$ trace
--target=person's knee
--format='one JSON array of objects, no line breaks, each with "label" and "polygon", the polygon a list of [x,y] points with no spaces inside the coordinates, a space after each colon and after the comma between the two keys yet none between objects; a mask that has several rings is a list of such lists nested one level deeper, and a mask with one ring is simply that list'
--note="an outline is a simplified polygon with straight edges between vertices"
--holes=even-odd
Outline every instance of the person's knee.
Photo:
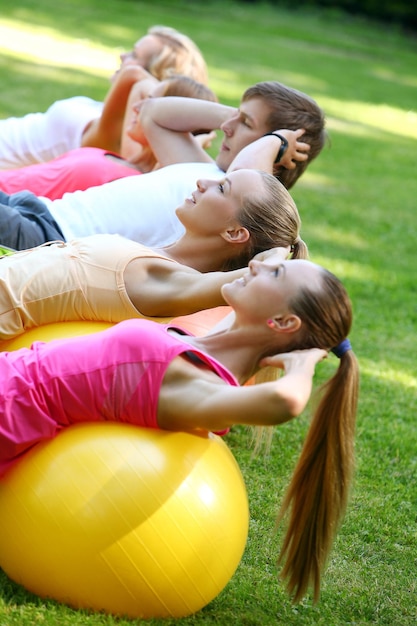
[{"label": "person's knee", "polygon": [[0,204],[2,205],[9,206],[9,203],[11,196],[2,191],[0,191]]},{"label": "person's knee", "polygon": [[5,198],[6,202],[2,203],[0,198],[0,244],[16,250],[22,250],[36,246],[58,239],[63,239],[62,234],[54,221],[45,204],[33,194],[27,191],[22,191]]}]

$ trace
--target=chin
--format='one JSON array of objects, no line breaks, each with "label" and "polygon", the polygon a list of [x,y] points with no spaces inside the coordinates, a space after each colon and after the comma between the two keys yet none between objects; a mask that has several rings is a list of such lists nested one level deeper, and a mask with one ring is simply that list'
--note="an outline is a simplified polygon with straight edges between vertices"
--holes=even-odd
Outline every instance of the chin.
[{"label": "chin", "polygon": [[217,157],[216,161],[216,165],[224,172],[226,172],[231,163],[231,158],[230,160],[229,154],[224,154],[222,153]]},{"label": "chin", "polygon": [[235,281],[230,281],[232,282],[226,283],[222,286],[221,291],[223,297],[227,305],[232,306],[233,302],[233,294],[230,298],[230,294],[234,291],[236,287],[234,284]]}]

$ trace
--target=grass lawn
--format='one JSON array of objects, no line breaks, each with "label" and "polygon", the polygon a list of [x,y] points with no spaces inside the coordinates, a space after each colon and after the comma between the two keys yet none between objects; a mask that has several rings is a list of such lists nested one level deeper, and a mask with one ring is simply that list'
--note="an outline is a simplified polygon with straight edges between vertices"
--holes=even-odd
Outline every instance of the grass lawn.
[{"label": "grass lawn", "polygon": [[[236,428],[227,440],[242,470],[247,486],[251,516],[248,543],[240,566],[223,592],[198,614],[180,620],[150,621],[146,624],[270,626],[308,625],[337,626],[371,624],[394,626],[410,626],[417,623],[417,303],[416,273],[417,227],[417,38],[402,34],[394,26],[374,24],[333,13],[288,12],[263,4],[220,2],[109,0],[23,0],[3,3],[0,21],[0,118],[44,109],[54,100],[82,94],[102,100],[108,87],[107,78],[118,64],[118,55],[154,24],[168,24],[189,34],[200,46],[208,62],[212,86],[222,102],[236,105],[245,87],[261,80],[278,80],[311,94],[325,110],[331,142],[292,190],[303,219],[303,236],[309,245],[312,260],[321,263],[342,278],[353,300],[355,317],[351,340],[361,364],[361,388],[356,443],[357,471],[350,505],[324,577],[320,602],[313,606],[310,596],[298,605],[292,605],[278,581],[276,563],[281,531],[274,535],[274,518],[309,422],[309,413],[276,430],[270,456],[254,456],[250,447],[251,435],[245,428]],[[133,621],[72,609],[33,597],[0,573],[0,626],[111,625],[125,626]],[[317,383],[327,378],[337,363],[333,357],[319,367]]]}]

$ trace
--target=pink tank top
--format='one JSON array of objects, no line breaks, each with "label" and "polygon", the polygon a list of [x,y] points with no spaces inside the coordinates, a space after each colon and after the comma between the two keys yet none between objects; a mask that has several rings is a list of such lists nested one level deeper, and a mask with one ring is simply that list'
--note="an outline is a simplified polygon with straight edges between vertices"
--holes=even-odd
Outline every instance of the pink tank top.
[{"label": "pink tank top", "polygon": [[30,349],[25,348],[12,352],[0,352],[0,475],[29,448],[40,441],[54,437],[62,428],[78,422],[111,421],[124,422],[150,428],[158,428],[157,419],[158,396],[163,377],[170,362],[181,353],[189,352],[197,355],[221,378],[230,385],[238,386],[238,382],[231,372],[214,359],[167,332],[168,328],[178,328],[171,325],[157,323],[149,320],[131,319],[120,323],[104,331],[81,337],[55,340],[47,343],[35,342]]},{"label": "pink tank top", "polygon": [[113,154],[101,149],[92,147],[82,147],[70,151],[50,161],[31,165],[17,169],[0,171],[0,190],[8,194],[12,194],[24,190],[30,191],[36,195],[49,198],[53,200],[61,198],[67,192],[72,192],[86,189],[129,176],[141,175],[139,171],[132,168],[107,156]]}]

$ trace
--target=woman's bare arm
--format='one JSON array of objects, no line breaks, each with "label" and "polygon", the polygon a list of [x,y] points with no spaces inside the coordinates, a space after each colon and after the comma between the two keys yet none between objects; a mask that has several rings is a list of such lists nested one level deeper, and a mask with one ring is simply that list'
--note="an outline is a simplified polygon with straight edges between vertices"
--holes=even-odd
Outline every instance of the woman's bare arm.
[{"label": "woman's bare arm", "polygon": [[82,141],[82,146],[90,146],[97,147],[114,152],[119,154],[121,149],[121,141],[123,126],[128,105],[130,92],[135,84],[140,85],[136,89],[136,94],[140,88],[143,98],[158,81],[145,70],[139,66],[126,66],[121,69],[107,95],[104,104],[102,115],[91,123],[83,134]]},{"label": "woman's bare arm", "polygon": [[175,317],[226,304],[221,294],[221,287],[225,284],[244,275],[249,270],[245,268],[226,272],[215,272],[201,273],[191,268],[167,260],[155,258],[133,260],[125,270],[124,279],[128,296],[139,312],[150,317]]},{"label": "woman's bare arm", "polygon": [[160,392],[158,410],[158,423],[160,427],[169,430],[192,429],[198,428],[212,431],[219,430],[238,424],[270,426],[283,423],[299,415],[305,408],[312,392],[312,383],[316,364],[327,356],[327,352],[320,349],[310,349],[273,356],[264,364],[273,365],[285,371],[277,381],[241,387],[233,387],[226,384],[214,374],[198,367],[183,357],[177,357],[169,366]]},{"label": "woman's bare arm", "polygon": [[[134,305],[142,314],[151,317],[176,317],[219,306],[226,304],[220,292],[223,285],[243,276],[249,272],[247,267],[230,271],[220,271],[203,273],[181,264],[158,257],[146,257],[137,259],[129,263],[125,271],[124,276],[127,294]],[[288,248],[275,248],[256,255],[256,259],[267,263],[274,264],[287,258],[289,252]]]}]

